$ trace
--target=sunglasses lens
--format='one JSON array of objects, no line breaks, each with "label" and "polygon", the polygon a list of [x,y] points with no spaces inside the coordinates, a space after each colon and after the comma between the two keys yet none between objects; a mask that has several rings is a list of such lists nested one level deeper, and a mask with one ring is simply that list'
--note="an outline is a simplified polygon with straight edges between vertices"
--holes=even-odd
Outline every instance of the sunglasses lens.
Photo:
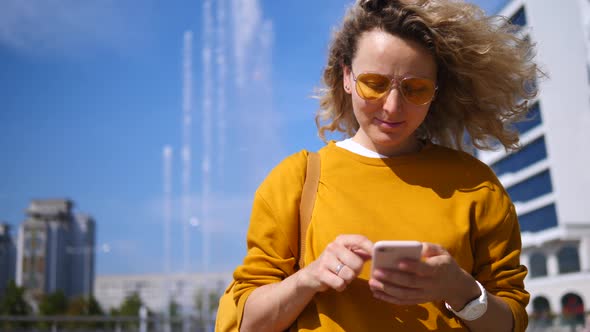
[{"label": "sunglasses lens", "polygon": [[401,92],[405,99],[409,102],[416,105],[423,105],[428,103],[432,101],[434,97],[436,88],[434,82],[428,79],[418,78],[407,78],[402,80],[400,86]]},{"label": "sunglasses lens", "polygon": [[356,90],[360,97],[367,100],[373,100],[378,99],[384,96],[389,90],[391,82],[390,78],[383,75],[371,73],[362,73],[357,78]]}]

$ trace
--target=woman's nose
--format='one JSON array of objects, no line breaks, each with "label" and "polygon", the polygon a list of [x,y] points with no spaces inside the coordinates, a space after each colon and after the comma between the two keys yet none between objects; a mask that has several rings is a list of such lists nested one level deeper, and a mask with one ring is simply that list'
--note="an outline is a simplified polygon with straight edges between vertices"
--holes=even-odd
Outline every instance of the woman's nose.
[{"label": "woman's nose", "polygon": [[391,89],[386,97],[383,107],[383,108],[386,112],[391,113],[400,111],[403,103],[402,96],[398,88],[396,87],[395,87]]}]

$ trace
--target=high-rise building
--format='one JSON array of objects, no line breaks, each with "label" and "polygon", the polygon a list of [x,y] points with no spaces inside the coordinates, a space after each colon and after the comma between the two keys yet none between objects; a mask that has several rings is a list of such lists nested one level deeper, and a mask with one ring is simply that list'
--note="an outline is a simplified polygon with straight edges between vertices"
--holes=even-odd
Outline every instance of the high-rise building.
[{"label": "high-rise building", "polygon": [[70,276],[71,276],[69,293],[73,295],[81,295],[90,296],[94,288],[93,283],[95,279],[95,256],[94,252],[95,244],[95,222],[91,216],[84,214],[75,214],[70,231],[70,244],[66,249],[66,253],[70,258]]},{"label": "high-rise building", "polygon": [[73,202],[65,199],[49,199],[47,200],[32,200],[26,211],[28,218],[20,225],[17,246],[17,263],[16,280],[18,285],[25,287],[31,295],[36,296],[61,290],[69,297],[73,296],[90,295],[93,289],[94,271],[94,241],[95,235],[94,222],[91,217],[84,215],[73,215]]},{"label": "high-rise building", "polygon": [[590,303],[590,192],[590,172],[587,168],[590,163],[590,125],[589,44],[588,33],[590,26],[589,4],[587,0],[560,1],[546,0],[513,0],[508,2],[499,14],[510,18],[512,23],[521,26],[520,34],[536,44],[537,62],[548,77],[538,79],[539,94],[532,104],[532,119],[517,125],[521,135],[522,150],[511,153],[500,151],[478,153],[478,157],[493,168],[514,202],[519,218],[523,243],[522,261],[530,269],[525,284],[531,295],[531,303],[527,309],[534,319],[542,319],[550,313],[561,315],[583,321],[583,313]]},{"label": "high-rise building", "polygon": [[0,222],[0,299],[4,293],[6,287],[10,281],[15,279],[16,246],[10,233],[10,227],[7,223]]}]

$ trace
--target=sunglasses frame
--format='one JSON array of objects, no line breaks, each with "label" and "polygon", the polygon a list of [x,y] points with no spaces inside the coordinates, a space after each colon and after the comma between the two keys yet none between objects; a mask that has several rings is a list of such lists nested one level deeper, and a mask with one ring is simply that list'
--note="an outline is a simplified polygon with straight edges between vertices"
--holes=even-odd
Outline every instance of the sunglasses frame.
[{"label": "sunglasses frame", "polygon": [[[399,90],[400,94],[404,101],[416,106],[422,106],[432,102],[435,98],[438,88],[435,81],[432,80],[432,79],[414,76],[394,76],[391,79],[390,76],[374,72],[362,72],[357,77],[351,67],[352,78],[355,83],[355,88],[356,92],[363,100],[370,101],[374,101],[379,100],[383,98],[389,94],[392,90],[397,89]],[[404,80],[409,79],[416,79],[414,78],[422,79],[430,81],[434,83],[434,92],[432,98],[428,101],[421,104],[417,104],[407,99],[402,89],[398,89],[399,88]],[[365,74],[373,74],[381,76],[390,79],[389,84],[387,91],[381,97],[374,99],[367,99],[361,95],[358,90],[359,86],[358,77]]]}]

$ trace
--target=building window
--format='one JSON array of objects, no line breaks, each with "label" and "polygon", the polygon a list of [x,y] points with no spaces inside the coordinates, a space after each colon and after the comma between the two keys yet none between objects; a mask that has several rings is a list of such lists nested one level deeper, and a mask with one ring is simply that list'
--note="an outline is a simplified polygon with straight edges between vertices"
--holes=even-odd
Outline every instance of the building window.
[{"label": "building window", "polygon": [[537,296],[539,297],[534,298],[532,302],[533,308],[533,313],[531,317],[531,325],[535,327],[548,327],[552,325],[552,319],[550,304],[546,297],[541,296]]},{"label": "building window", "polygon": [[566,246],[559,250],[557,255],[559,267],[559,273],[565,273],[580,272],[580,264],[578,252],[577,248],[572,246]]},{"label": "building window", "polygon": [[561,301],[562,307],[562,313],[564,321],[569,325],[583,325],[585,321],[584,316],[584,305],[583,301],[579,295],[571,293],[568,293],[563,296]]},{"label": "building window", "polygon": [[547,154],[546,145],[544,137],[535,140],[524,147],[520,150],[491,165],[492,168],[498,177],[506,173],[514,173],[524,168],[547,158]]},{"label": "building window", "polygon": [[538,101],[532,105],[526,117],[523,121],[515,123],[515,126],[519,133],[519,134],[523,134],[536,127],[542,124],[542,119],[540,111],[540,107]]},{"label": "building window", "polygon": [[535,232],[557,226],[557,218],[556,209],[554,203],[546,206],[523,215],[518,216],[521,232]]},{"label": "building window", "polygon": [[533,253],[530,258],[530,274],[531,278],[541,277],[543,276],[547,276],[547,271],[546,256],[542,253]]},{"label": "building window", "polygon": [[551,178],[549,170],[546,170],[523,181],[511,187],[507,190],[513,202],[526,202],[552,192],[553,190],[551,182]]},{"label": "building window", "polygon": [[522,27],[527,25],[526,15],[524,7],[521,7],[509,20],[511,24],[517,25]]}]

